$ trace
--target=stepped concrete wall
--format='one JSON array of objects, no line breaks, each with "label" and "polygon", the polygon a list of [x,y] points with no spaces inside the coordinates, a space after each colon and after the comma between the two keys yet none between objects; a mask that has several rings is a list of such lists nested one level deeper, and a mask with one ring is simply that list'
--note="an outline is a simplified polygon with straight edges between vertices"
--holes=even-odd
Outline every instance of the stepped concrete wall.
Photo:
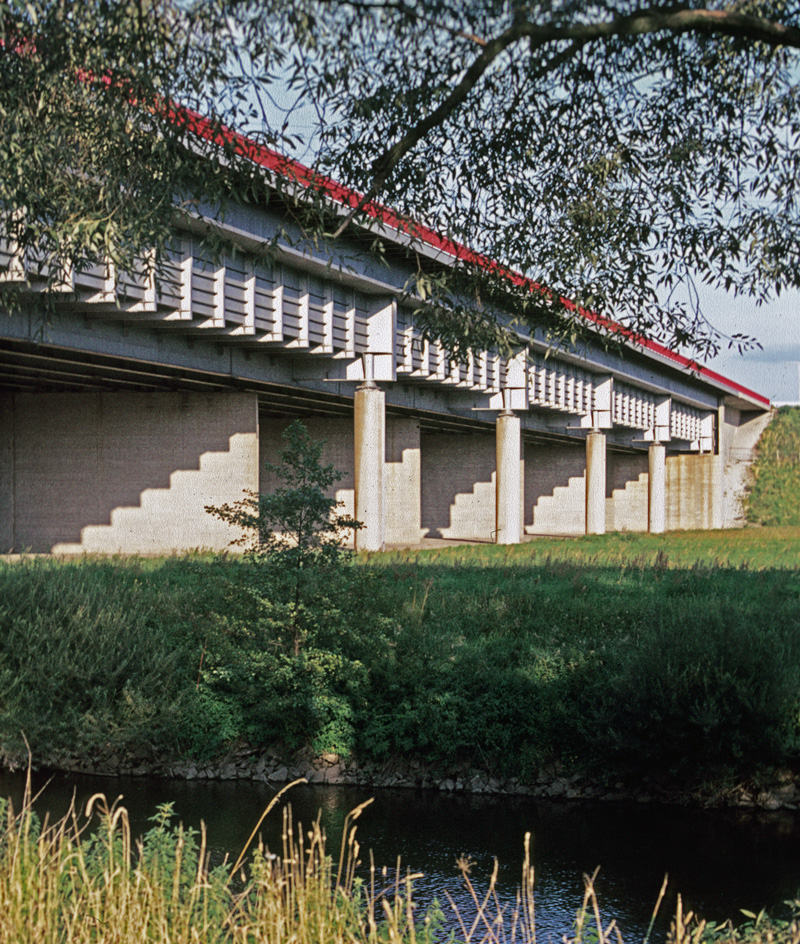
[{"label": "stepped concrete wall", "polygon": [[525,508],[525,533],[530,534],[583,534],[585,529],[586,486],[585,482],[586,452],[584,444],[558,444],[530,443],[525,446],[525,472],[524,476]]},{"label": "stepped concrete wall", "polygon": [[494,434],[481,432],[460,434],[422,432],[421,438],[422,498],[421,505],[421,523],[427,537],[493,542],[496,526],[496,479],[495,475],[496,447]]},{"label": "stepped concrete wall", "polygon": [[[419,422],[415,419],[387,416],[386,423],[384,481],[386,504],[385,540],[387,544],[417,544],[425,532],[421,527],[421,454]],[[338,510],[340,514],[354,515],[354,430],[352,417],[342,416],[312,417],[302,419],[312,438],[323,441],[322,463],[333,465],[343,476],[329,491],[329,496],[342,503]],[[269,492],[281,484],[264,466],[268,463],[278,464],[283,446],[282,433],[293,420],[261,413],[260,426],[260,491]],[[351,532],[344,545],[353,547]]]},{"label": "stepped concrete wall", "polygon": [[225,549],[236,532],[204,511],[204,506],[238,500],[244,488],[258,488],[258,417],[256,396],[249,394],[115,393],[14,393],[0,396],[0,535],[3,550],[63,553],[166,553],[199,548]]},{"label": "stepped concrete wall", "polygon": [[607,458],[606,501],[606,531],[648,531],[648,457],[646,453],[634,454],[608,451]]}]

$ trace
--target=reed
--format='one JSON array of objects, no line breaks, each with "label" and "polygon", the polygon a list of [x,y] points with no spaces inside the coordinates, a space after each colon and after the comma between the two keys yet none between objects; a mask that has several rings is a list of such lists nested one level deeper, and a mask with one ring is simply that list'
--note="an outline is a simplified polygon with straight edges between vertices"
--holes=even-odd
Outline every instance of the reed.
[{"label": "reed", "polygon": [[[399,864],[393,877],[376,868],[371,856],[369,870],[358,868],[361,851],[356,836],[356,821],[371,800],[354,809],[346,820],[340,852],[336,860],[327,854],[325,834],[317,820],[307,832],[293,822],[290,806],[284,809],[281,854],[272,853],[259,841],[245,863],[248,844],[235,864],[210,868],[204,829],[199,834],[170,823],[171,809],[165,804],[154,814],[152,827],[142,838],[134,838],[125,808],[97,793],[82,814],[72,807],[60,822],[38,821],[29,789],[19,811],[3,800],[0,811],[0,941],[4,944],[141,944],[150,940],[178,944],[429,944],[440,941],[474,944],[535,944],[537,939],[530,835],[525,837],[522,880],[514,906],[503,906],[496,891],[497,869],[483,891],[472,884],[469,859],[458,862],[473,907],[467,916],[450,900],[450,922],[435,907],[421,915],[414,904],[413,884],[421,876],[403,872]],[[738,931],[729,924],[711,927],[682,910],[680,900],[668,937],[669,944],[716,944],[719,940],[752,944],[800,944],[800,930],[796,921],[774,922],[759,914]],[[603,922],[592,876],[584,876],[584,894],[577,910],[573,933],[562,938],[563,944],[623,944],[623,934],[614,921]]]}]

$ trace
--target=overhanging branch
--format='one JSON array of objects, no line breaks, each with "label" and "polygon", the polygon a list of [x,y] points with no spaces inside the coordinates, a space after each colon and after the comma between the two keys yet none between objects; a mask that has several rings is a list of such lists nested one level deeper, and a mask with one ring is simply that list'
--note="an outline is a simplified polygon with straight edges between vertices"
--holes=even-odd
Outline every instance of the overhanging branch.
[{"label": "overhanging branch", "polygon": [[764,18],[733,11],[694,9],[664,11],[657,8],[632,15],[598,22],[569,25],[543,24],[524,20],[516,22],[492,40],[485,41],[482,50],[447,97],[435,109],[409,129],[407,133],[374,161],[371,185],[334,233],[333,238],[339,237],[363,208],[376,197],[394,169],[411,150],[432,130],[448,119],[462,104],[495,60],[516,42],[527,38],[534,50],[552,43],[568,41],[570,45],[553,56],[539,68],[538,74],[542,77],[558,68],[586,44],[615,37],[638,36],[661,32],[680,34],[691,32],[709,33],[759,41],[773,47],[784,46],[800,49],[800,28]]}]

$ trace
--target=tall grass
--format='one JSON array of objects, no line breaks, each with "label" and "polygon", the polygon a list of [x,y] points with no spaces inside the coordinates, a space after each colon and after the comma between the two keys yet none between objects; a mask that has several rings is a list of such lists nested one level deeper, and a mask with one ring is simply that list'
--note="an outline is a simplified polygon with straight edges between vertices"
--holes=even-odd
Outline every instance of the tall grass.
[{"label": "tall grass", "polygon": [[[538,537],[520,545],[502,546],[479,544],[393,551],[363,555],[362,561],[376,566],[401,564],[486,567],[539,566],[560,561],[576,565],[594,567],[657,567],[661,569],[683,569],[699,566],[746,568],[751,570],[800,568],[800,522],[782,522],[769,521],[770,527],[731,529],[716,531],[675,531],[658,535],[632,532],[619,532],[575,538]],[[800,507],[800,498],[785,500],[796,512]]]},{"label": "tall grass", "polygon": [[[290,807],[284,810],[282,848],[277,856],[259,843],[248,860],[209,869],[204,830],[199,834],[170,824],[171,810],[164,805],[152,819],[153,827],[139,840],[133,836],[125,807],[109,805],[100,793],[89,800],[85,817],[72,810],[56,824],[38,822],[29,793],[21,810],[16,813],[7,802],[0,804],[0,941],[7,942],[68,942],[72,944],[139,944],[143,941],[248,944],[259,941],[275,944],[418,944],[432,941],[442,928],[442,917],[436,908],[418,915],[413,899],[413,881],[420,876],[403,873],[399,866],[393,881],[371,867],[367,879],[357,876],[360,851],[354,824],[367,802],[349,813],[338,859],[328,856],[324,835],[317,821],[307,832],[293,826]],[[468,928],[465,917],[456,914],[465,942],[534,941],[532,888],[533,878],[526,847],[521,903],[503,927],[488,916],[494,896],[493,886],[481,902],[470,884],[478,909]],[[98,810],[102,821],[90,829],[90,816]]]}]

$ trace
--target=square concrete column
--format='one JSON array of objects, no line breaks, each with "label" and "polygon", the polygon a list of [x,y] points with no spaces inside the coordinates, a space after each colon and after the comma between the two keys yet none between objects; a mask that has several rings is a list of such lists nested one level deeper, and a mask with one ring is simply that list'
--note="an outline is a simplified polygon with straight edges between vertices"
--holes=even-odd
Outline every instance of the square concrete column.
[{"label": "square concrete column", "polygon": [[666,449],[664,445],[659,443],[654,443],[649,447],[648,454],[649,473],[648,478],[648,528],[650,533],[664,533],[666,525]]},{"label": "square concrete column", "polygon": [[521,470],[520,419],[509,410],[505,410],[499,414],[496,423],[496,528],[495,541],[499,544],[515,544],[521,542],[521,501],[522,479]]},{"label": "square concrete column", "polygon": [[367,381],[355,391],[354,402],[355,502],[355,517],[364,526],[355,533],[355,548],[360,551],[377,551],[383,549],[385,540],[384,460],[385,454],[385,393],[372,381]]},{"label": "square concrete column", "polygon": [[606,435],[598,431],[593,431],[588,433],[586,440],[586,534],[604,534],[606,529],[605,522],[606,476]]}]

